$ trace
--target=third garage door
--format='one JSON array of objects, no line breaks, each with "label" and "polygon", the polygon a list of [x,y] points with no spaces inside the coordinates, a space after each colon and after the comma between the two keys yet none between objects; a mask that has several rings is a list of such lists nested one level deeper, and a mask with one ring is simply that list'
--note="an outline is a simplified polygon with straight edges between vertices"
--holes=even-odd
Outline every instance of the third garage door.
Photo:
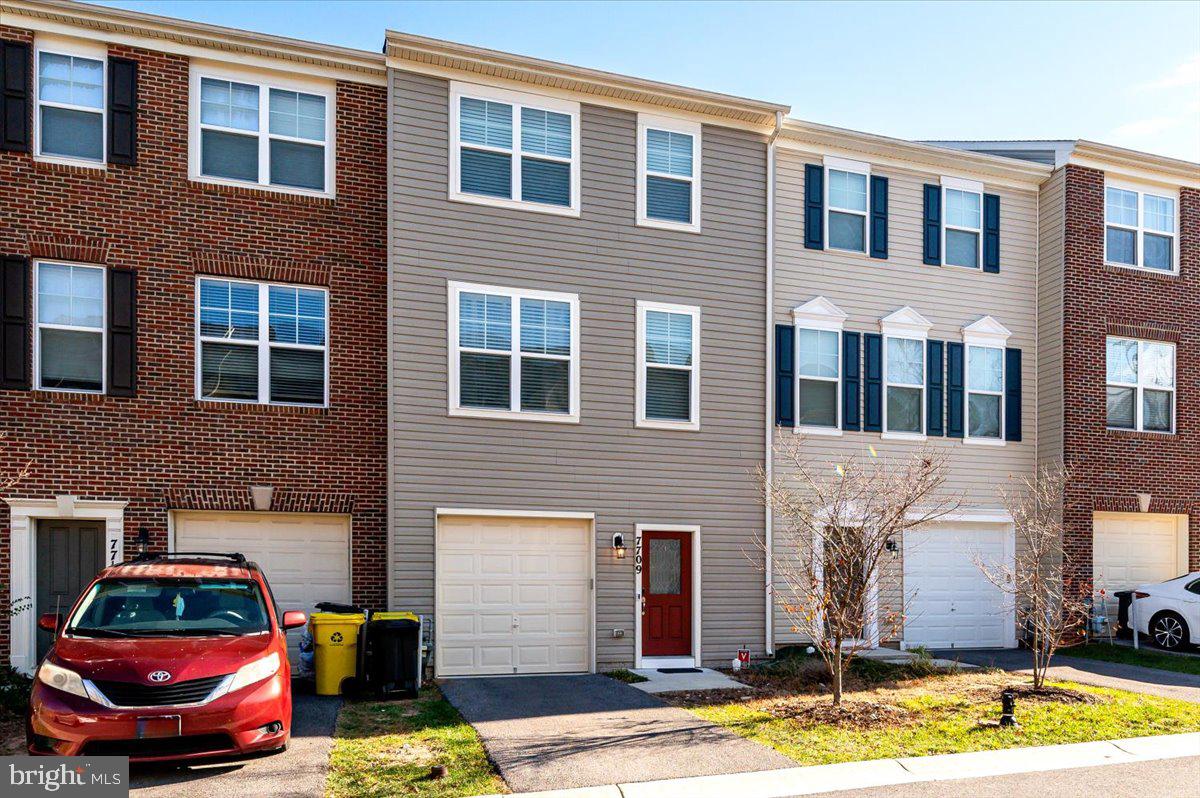
[{"label": "third garage door", "polygon": [[1104,589],[1111,599],[1112,592],[1175,578],[1187,572],[1186,543],[1186,515],[1181,525],[1179,516],[1159,514],[1112,513],[1095,513],[1093,525],[1093,559],[1095,587],[1097,591]]}]

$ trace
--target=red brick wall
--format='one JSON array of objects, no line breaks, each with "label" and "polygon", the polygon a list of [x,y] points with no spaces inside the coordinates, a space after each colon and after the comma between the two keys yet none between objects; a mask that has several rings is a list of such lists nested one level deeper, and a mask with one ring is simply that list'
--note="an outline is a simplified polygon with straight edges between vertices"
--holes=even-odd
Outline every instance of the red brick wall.
[{"label": "red brick wall", "polygon": [[[1066,499],[1066,552],[1080,579],[1092,578],[1092,516],[1095,511],[1138,512],[1137,492],[1152,494],[1151,512],[1190,514],[1190,570],[1200,569],[1200,191],[1184,188],[1180,198],[1180,272],[1176,277],[1104,265],[1104,172],[1069,164],[1066,168],[1064,327],[1064,456],[1073,476]],[[1171,435],[1106,430],[1106,363],[1105,340],[1108,333],[1176,342],[1176,432]]]},{"label": "red brick wall", "polygon": [[[0,253],[71,258],[138,270],[138,396],[130,398],[0,390],[0,478],[27,463],[31,471],[9,495],[36,498],[71,493],[82,499],[128,499],[125,515],[127,552],[141,526],[149,527],[154,545],[165,546],[168,508],[249,509],[249,484],[274,485],[276,510],[321,510],[353,513],[353,576],[355,600],[379,607],[386,602],[386,161],[386,89],[339,81],[336,94],[336,199],[319,199],[191,183],[187,177],[188,58],[114,45],[109,52],[139,61],[138,164],[99,171],[35,163],[29,154],[0,152]],[[330,408],[277,408],[194,401],[194,278],[199,272],[328,285],[330,292]],[[8,582],[9,513],[0,502],[0,582]],[[0,38],[30,40],[30,33],[0,26]],[[7,661],[8,623],[0,623],[0,661]]]}]

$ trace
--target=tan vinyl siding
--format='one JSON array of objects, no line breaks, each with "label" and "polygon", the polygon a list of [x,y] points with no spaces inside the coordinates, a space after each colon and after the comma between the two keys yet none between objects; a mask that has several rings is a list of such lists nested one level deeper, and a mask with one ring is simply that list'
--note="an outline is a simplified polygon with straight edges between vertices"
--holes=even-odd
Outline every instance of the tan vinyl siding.
[{"label": "tan vinyl siding", "polygon": [[[429,614],[433,603],[435,507],[595,512],[597,666],[631,665],[634,648],[634,557],[616,561],[611,550],[612,533],[621,532],[632,546],[635,524],[698,525],[702,536],[703,655],[708,662],[728,661],[743,642],[760,654],[765,646],[761,542],[764,519],[752,475],[762,458],[765,264],[765,142],[761,136],[712,126],[703,127],[703,234],[656,230],[635,226],[636,114],[605,107],[582,105],[582,211],[579,219],[448,201],[448,83],[443,79],[391,70],[392,178],[391,195],[393,412],[393,604]],[[581,323],[581,423],[567,425],[447,416],[447,280],[579,294]],[[634,426],[636,307],[638,299],[701,307],[701,431],[640,430]]]},{"label": "tan vinyl siding", "polygon": [[1038,416],[1037,423],[1039,463],[1051,463],[1061,461],[1063,454],[1063,299],[1064,277],[1063,249],[1065,190],[1065,171],[1059,168],[1041,189],[1039,199],[1039,228],[1038,337],[1039,357],[1038,380]]}]

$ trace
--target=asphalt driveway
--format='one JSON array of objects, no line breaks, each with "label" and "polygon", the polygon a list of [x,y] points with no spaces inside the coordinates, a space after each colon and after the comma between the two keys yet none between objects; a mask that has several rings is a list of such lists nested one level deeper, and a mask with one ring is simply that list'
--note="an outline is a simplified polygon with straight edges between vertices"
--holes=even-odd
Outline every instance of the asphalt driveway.
[{"label": "asphalt driveway", "polygon": [[516,792],[595,786],[670,778],[766,770],[795,766],[795,762],[765,746],[743,738],[616,680],[595,675],[448,679],[440,686],[445,696],[477,730],[486,749],[510,788]]}]

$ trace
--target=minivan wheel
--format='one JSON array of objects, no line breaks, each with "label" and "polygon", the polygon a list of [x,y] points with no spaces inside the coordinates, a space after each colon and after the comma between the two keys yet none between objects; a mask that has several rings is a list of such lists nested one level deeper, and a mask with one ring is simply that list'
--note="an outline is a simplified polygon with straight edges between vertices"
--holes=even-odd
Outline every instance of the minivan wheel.
[{"label": "minivan wheel", "polygon": [[1182,617],[1172,612],[1162,612],[1153,618],[1150,625],[1150,634],[1156,645],[1166,650],[1177,650],[1187,645],[1189,641],[1188,629]]}]

